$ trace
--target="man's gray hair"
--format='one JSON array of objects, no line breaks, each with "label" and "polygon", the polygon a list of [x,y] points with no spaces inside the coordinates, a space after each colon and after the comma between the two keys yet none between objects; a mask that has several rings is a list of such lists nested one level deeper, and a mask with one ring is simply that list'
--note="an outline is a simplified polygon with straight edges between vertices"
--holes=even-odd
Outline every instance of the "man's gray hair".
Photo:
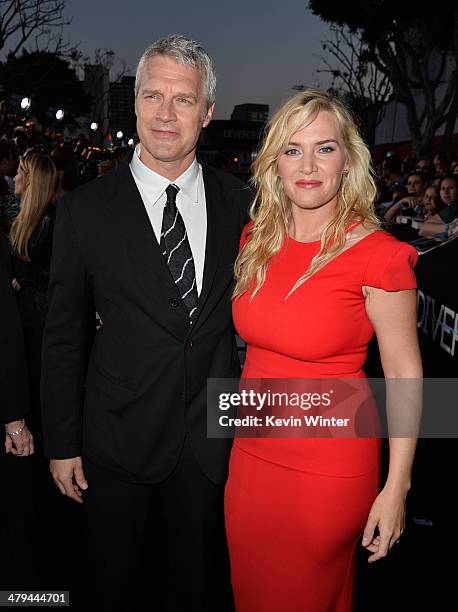
[{"label": "man's gray hair", "polygon": [[205,93],[208,107],[214,103],[216,95],[216,78],[214,62],[202,46],[195,41],[183,35],[177,34],[173,34],[158,40],[146,48],[139,61],[136,72],[135,91],[137,95],[141,78],[141,73],[147,61],[154,56],[166,56],[171,58],[179,63],[204,70]]}]

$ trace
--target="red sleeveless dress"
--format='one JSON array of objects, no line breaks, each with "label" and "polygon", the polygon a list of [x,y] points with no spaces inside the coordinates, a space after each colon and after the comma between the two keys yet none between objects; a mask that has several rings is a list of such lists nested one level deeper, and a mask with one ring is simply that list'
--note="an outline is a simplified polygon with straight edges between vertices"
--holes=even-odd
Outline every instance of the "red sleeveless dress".
[{"label": "red sleeveless dress", "polygon": [[[236,438],[232,452],[225,501],[226,527],[231,560],[232,579],[237,612],[348,612],[352,611],[354,556],[379,486],[380,442],[379,438]],[[306,281],[285,301],[285,297],[319,250],[320,242],[302,243],[288,237],[280,252],[270,261],[264,285],[252,301],[246,293],[233,302],[233,317],[238,332],[248,345],[242,378],[364,378],[363,366],[374,330],[367,315],[362,289],[364,285],[391,291],[417,288],[413,268],[418,258],[416,250],[380,229],[361,239],[332,260]],[[242,236],[241,249],[246,241],[247,225]]]}]

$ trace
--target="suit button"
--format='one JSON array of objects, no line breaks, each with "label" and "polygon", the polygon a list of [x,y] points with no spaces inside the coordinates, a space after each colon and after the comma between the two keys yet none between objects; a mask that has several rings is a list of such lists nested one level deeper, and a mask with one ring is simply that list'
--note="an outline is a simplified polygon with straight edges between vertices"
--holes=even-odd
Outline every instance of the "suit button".
[{"label": "suit button", "polygon": [[188,338],[185,343],[185,349],[190,350],[192,348],[193,344],[192,340],[189,338]]},{"label": "suit button", "polygon": [[185,392],[181,392],[180,394],[180,398],[184,400],[185,398]]},{"label": "suit button", "polygon": [[180,307],[179,306],[179,300],[176,298],[170,298],[169,301],[169,305],[174,308]]}]

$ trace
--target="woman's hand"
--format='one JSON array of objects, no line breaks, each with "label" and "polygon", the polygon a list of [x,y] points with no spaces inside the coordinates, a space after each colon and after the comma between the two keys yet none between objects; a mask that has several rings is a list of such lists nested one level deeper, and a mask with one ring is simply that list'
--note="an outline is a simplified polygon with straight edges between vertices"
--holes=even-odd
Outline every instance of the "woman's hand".
[{"label": "woman's hand", "polygon": [[12,281],[12,285],[15,291],[19,291],[21,288],[20,284],[19,283],[15,277]]},{"label": "woman's hand", "polygon": [[[407,493],[397,489],[385,487],[379,494],[373,503],[363,535],[362,545],[368,550],[373,553],[368,559],[369,564],[386,556],[388,552],[397,541],[403,532],[405,527],[405,502]],[[375,536],[375,529],[377,526],[379,534]]]},{"label": "woman's hand", "polygon": [[[33,437],[31,433],[28,429],[23,420],[6,423],[5,429],[6,433],[5,440],[5,450],[7,454],[11,452],[14,455],[22,457],[33,454],[34,450]],[[22,431],[17,435],[11,436],[7,434],[10,432],[19,431],[22,427]]]}]

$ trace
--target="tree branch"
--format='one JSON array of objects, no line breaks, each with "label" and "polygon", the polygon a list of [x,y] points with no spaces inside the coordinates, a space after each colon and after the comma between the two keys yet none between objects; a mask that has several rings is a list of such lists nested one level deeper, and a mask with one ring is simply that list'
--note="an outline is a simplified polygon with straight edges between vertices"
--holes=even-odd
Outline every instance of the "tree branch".
[{"label": "tree branch", "polygon": [[[45,35],[53,29],[61,29],[72,22],[64,16],[65,0],[15,0],[8,3],[0,21],[0,51],[4,48],[9,40],[14,39],[13,46],[9,53],[14,56],[24,45],[29,40],[31,36],[35,36],[37,40],[40,36]],[[5,1],[0,3],[5,6]],[[15,39],[19,33],[19,39]]]}]

